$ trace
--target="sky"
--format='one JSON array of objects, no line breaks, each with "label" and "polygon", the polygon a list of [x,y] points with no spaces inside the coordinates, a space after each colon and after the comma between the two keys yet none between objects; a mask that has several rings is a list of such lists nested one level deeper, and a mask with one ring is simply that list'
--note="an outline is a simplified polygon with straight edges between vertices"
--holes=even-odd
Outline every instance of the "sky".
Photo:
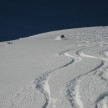
[{"label": "sky", "polygon": [[58,30],[64,29],[75,28],[83,27],[102,26],[108,26],[108,0],[63,0],[43,0],[45,1],[39,0],[32,1],[26,0],[27,1],[17,0],[11,1],[13,0],[4,1],[6,0],[1,0],[0,3],[0,41],[7,41],[20,38],[29,36],[41,33]]}]

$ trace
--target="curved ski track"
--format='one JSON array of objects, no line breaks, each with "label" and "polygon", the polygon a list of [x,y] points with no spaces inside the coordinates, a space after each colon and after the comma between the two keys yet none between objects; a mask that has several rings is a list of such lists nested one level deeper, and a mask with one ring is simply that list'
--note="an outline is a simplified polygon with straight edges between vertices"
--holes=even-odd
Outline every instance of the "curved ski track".
[{"label": "curved ski track", "polygon": [[[19,93],[17,93],[16,97],[15,97],[9,101],[9,103],[4,107],[2,108],[20,108],[20,106],[24,104],[25,106],[24,108],[29,108],[27,107],[26,107],[26,103],[28,103],[30,101],[34,100],[35,103],[36,101],[36,96],[37,94],[40,95],[46,99],[45,104],[40,107],[43,108],[68,108],[69,105],[66,105],[70,103],[71,104],[69,108],[87,108],[84,103],[82,99],[82,95],[80,93],[80,88],[80,84],[84,78],[88,76],[89,74],[93,73],[93,75],[97,75],[106,83],[107,81],[108,80],[103,77],[103,69],[105,73],[106,71],[104,70],[108,68],[108,60],[105,58],[97,57],[85,54],[86,53],[80,53],[84,51],[82,49],[80,50],[72,51],[72,49],[70,49],[58,53],[58,56],[62,56],[70,58],[72,60],[68,63],[67,63],[62,66],[48,72],[43,74],[34,80],[32,84],[26,88],[21,90]],[[62,97],[62,98],[56,97],[52,96],[52,89],[50,84],[49,83],[52,78],[53,80],[53,76],[60,71],[66,70],[74,64],[75,65],[82,62],[84,58],[85,59],[87,58],[95,60],[100,60],[100,62],[96,67],[85,73],[78,75],[72,79],[71,80],[67,80],[64,85],[60,88],[63,96]],[[94,106],[94,108],[107,108],[107,106],[106,102],[108,102],[108,91],[105,95],[101,95],[93,102]],[[67,106],[63,106],[63,103],[62,105],[61,101],[64,102],[63,99],[64,98],[68,101],[65,105]],[[57,104],[60,103],[60,106]],[[57,84],[56,80],[55,78],[55,81]],[[83,66],[82,68],[84,68]],[[62,100],[59,100],[60,99]]]},{"label": "curved ski track", "polygon": [[[108,65],[108,58],[106,57],[98,57],[90,55],[88,55],[84,53],[81,53],[84,51],[81,51],[79,55],[83,57],[91,58],[96,59],[97,59],[101,60],[101,64],[99,65],[91,71],[88,72],[84,74],[82,74],[78,76],[69,82],[66,86],[66,88],[69,88],[65,91],[67,92],[67,97],[70,102],[72,106],[72,108],[92,108],[90,107],[95,108],[107,108],[108,106],[108,92],[107,90],[103,93],[98,96],[97,95],[96,101],[95,99],[93,103],[93,100],[89,99],[91,98],[89,96],[88,98],[91,103],[92,103],[94,104],[91,106],[86,106],[88,105],[84,106],[83,103],[83,102],[80,95],[80,88],[81,90],[80,86],[81,80],[88,76],[89,78],[90,74],[91,74],[95,76],[96,78],[95,74],[97,74],[100,79],[105,81],[104,82],[104,83],[107,89],[108,89],[107,84],[108,86],[108,76],[106,79],[105,76],[103,78],[103,74],[107,73]],[[105,53],[104,51],[103,53]]]}]

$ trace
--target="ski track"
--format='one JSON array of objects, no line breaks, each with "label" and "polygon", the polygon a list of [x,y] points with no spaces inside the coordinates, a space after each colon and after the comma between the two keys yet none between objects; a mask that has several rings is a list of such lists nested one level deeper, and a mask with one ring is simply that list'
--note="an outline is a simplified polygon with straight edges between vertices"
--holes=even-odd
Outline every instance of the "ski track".
[{"label": "ski track", "polygon": [[[67,97],[70,102],[72,106],[72,108],[74,107],[75,108],[84,108],[83,103],[81,100],[81,96],[79,95],[79,91],[80,89],[79,88],[81,80],[83,77],[87,77],[85,76],[92,72],[97,71],[99,77],[103,80],[107,81],[107,79],[106,79],[101,75],[104,73],[105,73],[108,67],[108,59],[106,58],[97,57],[89,55],[87,55],[81,52],[79,55],[83,57],[85,57],[97,59],[101,59],[102,60],[102,64],[101,62],[100,66],[97,67],[91,71],[85,74],[83,74],[77,77],[73,80],[72,80],[67,84],[66,88],[69,88],[65,91],[67,92]],[[95,108],[107,108],[108,105],[106,104],[106,100],[108,103],[107,99],[108,101],[108,91],[104,93],[99,96],[95,102],[96,106],[95,104]],[[103,71],[105,72],[98,73],[98,71]]]},{"label": "ski track", "polygon": [[[43,74],[34,80],[32,84],[29,87],[22,90],[18,93],[17,97],[14,98],[10,100],[9,104],[5,107],[2,108],[20,108],[20,105],[25,103],[30,99],[34,97],[35,100],[34,94],[39,91],[39,92],[43,94],[46,100],[45,104],[41,107],[44,108],[52,108],[54,107],[50,105],[52,99],[51,98],[51,94],[49,82],[50,80],[50,76],[54,77],[53,76],[52,74],[61,69],[66,68],[70,65],[74,63],[80,62],[84,58],[100,59],[102,61],[100,65],[95,68],[91,71],[88,72],[84,74],[82,74],[78,76],[70,81],[66,81],[68,82],[64,88],[65,88],[66,93],[66,97],[71,104],[71,107],[74,108],[85,108],[81,99],[80,92],[80,83],[82,78],[86,77],[90,73],[96,71],[98,71],[100,69],[107,68],[108,64],[108,60],[105,58],[101,58],[89,55],[85,55],[87,54],[83,53],[83,50],[77,50],[74,52],[74,56],[68,52],[72,51],[69,49],[58,53],[59,56],[62,56],[70,58],[71,60],[70,62],[65,64],[62,66],[50,71]],[[106,101],[108,100],[107,98],[108,92],[106,93],[104,93],[101,95],[99,97],[95,102],[96,106],[95,108],[107,108]],[[103,74],[104,73],[100,73],[99,76],[100,78],[105,80],[106,79],[102,76]],[[20,96],[23,95],[23,98]],[[20,104],[19,106],[16,104]]]},{"label": "ski track", "polygon": [[[97,99],[95,103],[96,103],[96,108],[107,108],[108,107],[108,91],[107,92],[105,92],[99,95],[99,97]],[[107,83],[108,84],[108,76],[106,75],[107,74],[107,70],[108,70],[108,55],[107,55],[108,51],[103,52],[105,56],[105,59],[102,58],[104,62],[104,65],[103,68],[102,68],[101,73],[98,74],[100,78],[105,81],[105,83]],[[104,74],[105,74],[105,75]]]},{"label": "ski track", "polygon": [[[85,76],[94,71],[98,69],[104,65],[103,60],[100,65],[95,68],[91,71],[87,73],[80,75],[76,78],[74,80],[70,81],[66,88],[70,88],[70,85],[72,85],[72,92],[70,89],[66,90],[67,94],[68,94],[67,97],[70,102],[72,106],[73,107],[78,108],[76,107],[80,108],[84,108],[83,105],[83,103],[80,98],[79,91],[80,79]],[[43,84],[43,86],[39,86],[41,87],[39,89],[41,93],[44,93],[44,95],[46,98],[46,102],[44,106],[43,107],[43,108],[47,108],[51,107],[50,105],[51,101],[50,103],[51,99],[50,94],[50,85],[48,85],[48,81],[50,74],[51,74],[60,69],[68,66],[72,64],[73,62],[69,63],[67,66],[67,64],[55,70],[50,72],[47,76],[48,77],[44,79],[46,80],[41,80],[41,82],[45,81]],[[84,57],[92,58],[97,59],[96,57],[91,56],[87,55],[89,56],[82,55],[84,56],[80,55],[80,51],[77,51],[75,52],[77,56],[75,57],[68,53],[70,50],[65,50],[67,51],[60,52],[59,55],[63,55],[67,57],[74,58],[74,64],[75,63],[79,62],[81,60],[81,56]],[[46,87],[45,85],[47,84],[47,89],[45,89]],[[34,84],[36,85],[40,85],[41,84]],[[37,86],[36,88],[38,88]]]},{"label": "ski track", "polygon": [[66,67],[70,65],[74,62],[74,59],[71,57],[72,56],[67,53],[69,50],[64,51],[57,54],[60,56],[66,56],[72,58],[71,62],[68,63],[60,67],[49,72],[44,74],[38,78],[35,79],[34,84],[36,89],[37,89],[42,93],[43,93],[46,99],[46,102],[42,108],[49,108],[50,106],[51,101],[50,103],[51,99],[50,93],[51,95],[50,91],[50,87],[48,83],[48,81],[50,77],[50,75],[57,71],[58,70],[59,70]]},{"label": "ski track", "polygon": [[[71,61],[67,63],[62,66],[59,67],[55,69],[45,73],[40,76],[33,81],[32,80],[32,84],[26,88],[23,89],[18,92],[14,98],[10,99],[6,105],[5,104],[3,108],[20,108],[20,105],[21,107],[24,103],[26,105],[30,99],[32,100],[34,99],[35,101],[35,96],[34,96],[38,91],[43,94],[46,100],[45,104],[41,107],[43,108],[47,108],[51,105],[49,104],[51,99],[50,96],[50,87],[48,83],[48,81],[50,77],[50,75],[56,71],[66,67],[74,62],[74,60],[75,59],[71,58]],[[58,55],[60,56],[65,56],[65,53],[61,53],[61,54]]]},{"label": "ski track", "polygon": [[[66,88],[66,95],[68,100],[70,101],[72,108],[84,108],[82,100],[80,99],[81,97],[79,92],[80,90],[80,83],[82,78],[85,77],[87,76],[85,75],[89,75],[92,71],[93,72],[98,69],[102,67],[104,64],[103,60],[101,63],[101,64],[89,72],[86,73],[78,76],[72,80],[68,82],[68,84],[66,86],[67,90]],[[81,58],[81,56],[84,57],[97,59],[97,57],[92,56],[84,54],[81,54],[79,51],[78,54]]]}]

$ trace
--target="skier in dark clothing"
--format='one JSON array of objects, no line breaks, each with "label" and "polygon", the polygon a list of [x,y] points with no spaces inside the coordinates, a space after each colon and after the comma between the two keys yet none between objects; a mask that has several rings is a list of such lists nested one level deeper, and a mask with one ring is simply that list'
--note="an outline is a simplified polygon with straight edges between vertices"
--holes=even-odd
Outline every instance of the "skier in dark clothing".
[{"label": "skier in dark clothing", "polygon": [[64,34],[60,36],[62,37],[60,38],[65,38]]}]

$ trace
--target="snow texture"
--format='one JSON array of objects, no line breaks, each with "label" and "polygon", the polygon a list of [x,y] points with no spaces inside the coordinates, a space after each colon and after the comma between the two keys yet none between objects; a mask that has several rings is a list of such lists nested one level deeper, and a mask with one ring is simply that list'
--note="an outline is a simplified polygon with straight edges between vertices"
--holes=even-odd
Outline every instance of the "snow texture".
[{"label": "snow texture", "polygon": [[5,42],[0,42],[0,108],[108,108],[108,27],[106,26],[104,27],[94,27],[71,29],[56,31],[40,34],[26,38],[23,38],[16,40]]}]

